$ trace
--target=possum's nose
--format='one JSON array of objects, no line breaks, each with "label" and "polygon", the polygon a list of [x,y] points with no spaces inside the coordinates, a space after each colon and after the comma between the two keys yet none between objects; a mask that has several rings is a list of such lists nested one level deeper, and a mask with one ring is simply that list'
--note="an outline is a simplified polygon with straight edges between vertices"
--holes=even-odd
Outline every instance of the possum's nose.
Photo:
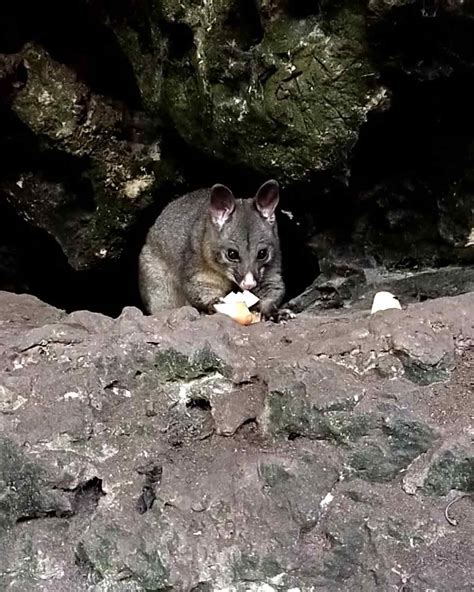
[{"label": "possum's nose", "polygon": [[251,290],[256,287],[257,283],[252,273],[251,272],[247,272],[242,280],[239,285],[242,290]]}]

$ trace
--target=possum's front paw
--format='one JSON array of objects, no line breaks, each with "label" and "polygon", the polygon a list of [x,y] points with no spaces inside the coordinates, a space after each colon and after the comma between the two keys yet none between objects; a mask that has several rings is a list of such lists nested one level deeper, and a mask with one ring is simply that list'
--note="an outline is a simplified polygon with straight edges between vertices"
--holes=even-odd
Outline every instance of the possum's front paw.
[{"label": "possum's front paw", "polygon": [[290,309],[286,308],[281,308],[283,309],[278,309],[275,313],[272,318],[273,321],[277,323],[281,322],[285,322],[289,320],[293,319],[297,316]]},{"label": "possum's front paw", "polygon": [[219,303],[222,301],[221,297],[219,297],[212,299],[206,306],[206,313],[209,314],[215,314],[216,312],[216,308],[215,310],[214,305]]},{"label": "possum's front paw", "polygon": [[262,316],[262,320],[270,320],[277,311],[277,306],[273,300],[264,300],[266,299],[260,301],[258,308]]},{"label": "possum's front paw", "polygon": [[273,301],[267,301],[263,300],[260,304],[259,308],[262,315],[263,320],[269,320],[277,323],[291,319],[295,317],[294,313],[288,309],[279,309]]}]

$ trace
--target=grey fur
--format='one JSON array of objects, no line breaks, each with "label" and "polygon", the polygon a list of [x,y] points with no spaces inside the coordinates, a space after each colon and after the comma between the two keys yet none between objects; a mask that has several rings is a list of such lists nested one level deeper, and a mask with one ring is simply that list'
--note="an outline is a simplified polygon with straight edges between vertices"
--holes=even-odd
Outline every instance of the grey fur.
[{"label": "grey fur", "polygon": [[[220,185],[208,190],[199,190],[185,195],[170,203],[163,211],[150,229],[139,259],[139,282],[142,299],[148,312],[154,314],[161,310],[175,308],[188,304],[204,312],[213,312],[213,304],[232,290],[236,290],[247,272],[251,272],[258,284],[253,291],[260,299],[260,311],[268,316],[277,310],[284,297],[284,286],[281,274],[281,255],[277,227],[273,213],[278,201],[278,184],[274,181],[269,181],[260,188],[255,198],[237,201],[227,188]],[[238,251],[241,259],[235,263],[228,258],[229,248]],[[263,249],[268,249],[267,261],[258,261],[257,253]]]}]

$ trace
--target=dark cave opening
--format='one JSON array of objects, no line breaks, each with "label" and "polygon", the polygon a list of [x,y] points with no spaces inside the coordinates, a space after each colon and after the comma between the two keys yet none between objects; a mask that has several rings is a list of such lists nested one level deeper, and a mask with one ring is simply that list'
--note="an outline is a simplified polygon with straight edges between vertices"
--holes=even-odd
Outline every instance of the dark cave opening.
[{"label": "dark cave opening", "polygon": [[247,51],[252,47],[258,44],[262,40],[264,32],[262,26],[260,18],[260,14],[255,0],[236,0],[230,9],[224,24],[224,33],[227,43],[235,43],[237,47],[243,51]]},{"label": "dark cave opening", "polygon": [[182,60],[192,50],[194,43],[194,38],[192,30],[185,23],[170,23],[162,20],[161,29],[166,36],[167,40],[168,53],[167,55],[169,60]]},{"label": "dark cave opening", "polygon": [[117,316],[125,305],[140,305],[133,264],[127,258],[113,266],[103,269],[78,271],[72,268],[57,241],[45,231],[35,228],[21,218],[7,205],[3,203],[0,206],[0,234],[2,238],[0,249],[0,289],[20,293],[29,293],[52,305],[69,312],[84,309],[102,313],[112,316]]},{"label": "dark cave opening", "polygon": [[[34,43],[44,48],[53,59],[68,66],[94,91],[123,102],[131,108],[140,108],[141,97],[132,67],[112,29],[106,23],[109,14],[116,21],[119,17],[119,2],[112,12],[108,6],[107,12],[101,3],[84,3],[79,0],[72,0],[66,3],[56,0],[49,2],[47,8],[39,3],[22,0],[13,3],[4,3],[0,9],[0,53],[9,54],[20,52],[26,43]],[[120,18],[127,18],[124,13]]]},{"label": "dark cave opening", "polygon": [[321,12],[321,8],[322,0],[315,0],[311,1],[305,0],[288,0],[286,7],[286,9],[290,15],[294,18],[304,18],[313,15],[319,15]]},{"label": "dark cave opening", "polygon": [[[86,228],[96,209],[93,191],[89,181],[84,174],[86,163],[64,152],[48,149],[41,145],[37,138],[11,111],[0,104],[0,124],[2,131],[0,138],[0,176],[3,188],[0,193],[0,289],[30,293],[49,303],[69,311],[84,308],[113,315],[119,314],[122,308],[121,302],[132,303],[137,302],[139,296],[131,282],[122,278],[128,274],[128,261],[122,261],[101,269],[77,271],[72,267],[58,242],[44,228],[55,228],[66,244],[70,243],[70,227],[72,220],[77,227]],[[53,207],[47,217],[42,217],[41,200],[46,193]],[[23,218],[12,206],[17,201],[22,204]],[[35,220],[35,226],[29,220]]]},{"label": "dark cave opening", "polygon": [[[22,196],[26,219],[21,218],[3,194],[0,204],[0,289],[31,293],[60,308],[70,311],[83,308],[115,316],[127,305],[141,306],[137,285],[137,263],[139,251],[148,229],[166,202],[184,192],[222,182],[228,184],[238,196],[251,196],[265,178],[204,156],[187,147],[170,133],[163,148],[165,158],[173,158],[184,171],[185,183],[180,179],[166,183],[160,188],[160,201],[142,212],[128,238],[124,256],[118,260],[90,270],[75,270],[58,243],[45,229],[31,224],[28,219],[35,211],[35,179],[29,188],[26,197]],[[6,54],[18,52],[30,41],[46,49],[54,59],[69,66],[93,91],[123,102],[134,112],[141,107],[141,99],[131,67],[120,46],[112,28],[126,22],[137,31],[145,51],[150,42],[149,33],[140,14],[148,12],[146,2],[135,3],[135,13],[126,2],[85,4],[75,0],[67,5],[53,1],[46,10],[22,0],[14,4],[4,5],[0,10],[0,52]],[[8,106],[10,95],[16,93],[23,74],[15,69],[10,78],[1,80],[0,99],[1,152],[0,177],[5,182],[4,191],[16,191],[23,178],[41,174],[45,184],[50,184],[50,198],[58,202],[53,214],[57,219],[40,221],[40,226],[60,228],[59,236],[68,233],[67,223],[71,218],[82,219],[85,229],[97,207],[87,175],[87,164],[65,153],[52,150],[23,124]],[[307,273],[295,270],[290,253],[294,250],[300,262],[307,258],[299,222],[295,223],[283,215],[280,222],[287,282],[291,296],[310,279]],[[246,33],[237,43],[246,49],[260,40],[263,33],[254,0],[234,3],[228,17],[227,26]],[[182,59],[193,45],[193,33],[185,24],[161,22],[162,31],[168,39],[168,59]],[[303,269],[315,268],[313,260]],[[238,26],[242,18],[247,27]]]}]

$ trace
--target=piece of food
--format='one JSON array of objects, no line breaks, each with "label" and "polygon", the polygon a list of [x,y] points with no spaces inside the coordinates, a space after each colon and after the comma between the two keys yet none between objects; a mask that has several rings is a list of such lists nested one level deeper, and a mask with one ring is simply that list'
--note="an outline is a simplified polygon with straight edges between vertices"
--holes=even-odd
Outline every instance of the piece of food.
[{"label": "piece of food", "polygon": [[375,294],[372,306],[371,313],[372,314],[379,311],[390,309],[401,309],[400,303],[394,295],[389,292],[385,291],[381,291]]},{"label": "piece of food", "polygon": [[245,303],[248,309],[250,308],[258,302],[259,298],[246,289],[245,291],[241,292],[231,292],[222,298],[222,302],[229,304],[238,303]]},{"label": "piece of food", "polygon": [[235,303],[219,303],[213,306],[216,311],[227,315],[232,318],[237,322],[242,325],[249,325],[260,321],[258,313],[252,313],[248,308],[245,303],[241,302],[237,302]]},{"label": "piece of food", "polygon": [[241,325],[248,325],[260,322],[261,318],[260,313],[252,312],[248,309],[260,300],[260,299],[247,290],[243,292],[232,292],[226,295],[226,297],[222,299],[222,302],[214,305],[215,310],[232,318]]}]

